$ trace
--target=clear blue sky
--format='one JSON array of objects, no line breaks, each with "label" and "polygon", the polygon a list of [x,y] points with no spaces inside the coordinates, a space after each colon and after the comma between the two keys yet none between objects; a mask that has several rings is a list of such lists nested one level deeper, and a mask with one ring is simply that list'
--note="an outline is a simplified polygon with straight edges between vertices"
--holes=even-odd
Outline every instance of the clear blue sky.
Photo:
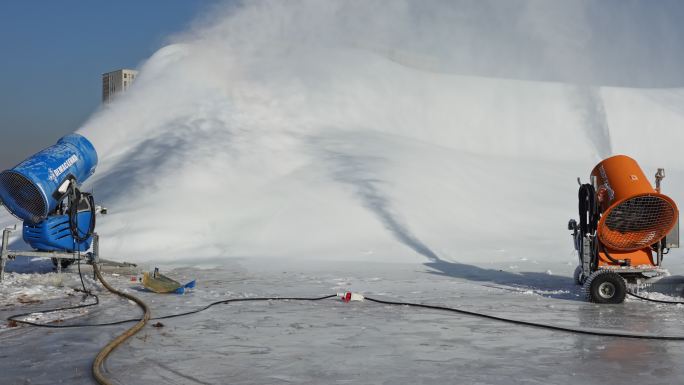
[{"label": "clear blue sky", "polygon": [[135,67],[166,43],[168,36],[184,30],[200,12],[218,1],[215,0],[130,0],[114,1],[62,0],[3,0],[0,4],[0,133],[0,169],[10,167],[34,151],[51,144],[64,134],[72,132],[99,106],[101,95],[100,83],[102,73],[122,67]]}]

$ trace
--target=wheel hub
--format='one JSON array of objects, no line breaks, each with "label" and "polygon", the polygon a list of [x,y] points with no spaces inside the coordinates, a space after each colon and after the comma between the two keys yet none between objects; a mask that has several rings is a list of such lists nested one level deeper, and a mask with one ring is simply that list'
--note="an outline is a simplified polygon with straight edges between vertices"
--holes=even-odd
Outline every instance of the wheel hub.
[{"label": "wheel hub", "polygon": [[615,295],[616,289],[615,285],[613,283],[609,282],[604,282],[599,285],[598,289],[598,293],[601,297],[605,299],[609,299],[613,297]]}]

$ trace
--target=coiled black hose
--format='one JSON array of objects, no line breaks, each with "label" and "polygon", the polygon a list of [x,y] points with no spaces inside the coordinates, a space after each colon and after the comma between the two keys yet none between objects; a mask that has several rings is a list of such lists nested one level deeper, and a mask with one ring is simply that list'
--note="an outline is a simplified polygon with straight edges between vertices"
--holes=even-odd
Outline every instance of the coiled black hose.
[{"label": "coiled black hose", "polygon": [[[69,196],[69,210],[68,208],[69,223],[72,236],[77,243],[83,242],[90,238],[94,232],[96,221],[96,209],[94,199],[91,193],[81,193],[77,188],[73,188]],[[91,215],[88,229],[85,234],[82,235],[78,225],[78,220],[79,204],[84,196],[87,201]]]},{"label": "coiled black hose", "polygon": [[594,187],[590,184],[584,184],[580,186],[578,193],[579,205],[579,210],[580,230],[583,234],[594,233],[597,228],[599,217],[599,212],[596,200],[596,193]]},{"label": "coiled black hose", "polygon": [[[594,234],[597,230],[600,217],[600,211],[599,211],[595,188],[590,184],[584,184],[580,186],[578,193],[579,205],[580,230],[582,235],[589,234]],[[629,261],[615,259],[609,254],[604,245],[601,244],[605,257],[612,262],[621,266],[629,265]],[[594,245],[594,255],[591,262],[592,266],[596,267],[600,241],[596,238],[593,247]],[[583,254],[583,250],[579,250],[579,254]]]}]

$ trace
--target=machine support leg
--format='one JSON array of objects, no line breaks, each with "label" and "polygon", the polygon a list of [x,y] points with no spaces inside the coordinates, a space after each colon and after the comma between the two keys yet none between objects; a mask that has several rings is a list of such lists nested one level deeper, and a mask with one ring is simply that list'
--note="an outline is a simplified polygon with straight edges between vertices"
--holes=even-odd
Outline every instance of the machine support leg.
[{"label": "machine support leg", "polygon": [[[94,266],[94,264],[99,263],[99,236],[97,233],[93,233],[93,245],[92,260],[91,262]],[[93,279],[96,280],[97,278],[96,276],[95,269],[93,269]]]},{"label": "machine support leg", "polygon": [[660,267],[661,267],[663,258],[663,241],[659,241],[658,243],[657,252],[657,266]]},{"label": "machine support leg", "polygon": [[8,229],[4,229],[2,237],[2,244],[0,248],[0,282],[2,282],[4,278],[4,271],[7,258],[8,260],[7,249],[9,241],[9,236],[11,231]]}]

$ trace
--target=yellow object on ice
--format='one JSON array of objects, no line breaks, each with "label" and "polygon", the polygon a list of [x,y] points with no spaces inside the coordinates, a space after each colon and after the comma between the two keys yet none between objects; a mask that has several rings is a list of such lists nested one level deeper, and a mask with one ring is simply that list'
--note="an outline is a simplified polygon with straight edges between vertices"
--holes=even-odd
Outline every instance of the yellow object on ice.
[{"label": "yellow object on ice", "polygon": [[142,285],[146,288],[156,293],[174,293],[178,291],[183,285],[176,281],[168,277],[163,275],[157,271],[153,272],[155,273],[144,272],[142,281]]}]

